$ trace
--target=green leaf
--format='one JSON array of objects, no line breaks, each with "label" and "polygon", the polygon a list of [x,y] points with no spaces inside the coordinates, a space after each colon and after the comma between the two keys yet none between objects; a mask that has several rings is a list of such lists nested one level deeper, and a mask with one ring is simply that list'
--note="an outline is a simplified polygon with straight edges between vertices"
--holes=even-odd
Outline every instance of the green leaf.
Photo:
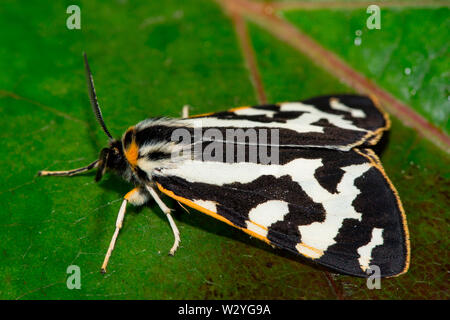
[{"label": "green leaf", "polygon": [[[100,267],[113,232],[121,197],[133,187],[109,173],[96,185],[93,173],[68,178],[36,176],[38,169],[58,170],[79,167],[93,161],[107,141],[89,106],[81,54],[84,50],[88,55],[105,121],[114,136],[119,137],[130,126],[148,117],[159,116],[179,117],[183,104],[191,104],[193,113],[217,111],[236,106],[254,104],[257,100],[232,22],[214,1],[130,2],[119,1],[106,5],[99,1],[77,2],[81,9],[81,30],[68,30],[66,9],[72,2],[27,1],[26,5],[4,0],[0,14],[1,40],[0,55],[0,136],[2,184],[0,191],[0,299],[308,299],[359,298],[448,298],[445,283],[448,241],[445,236],[449,209],[448,156],[396,120],[383,149],[382,160],[403,200],[409,221],[412,243],[412,259],[410,272],[398,278],[382,280],[382,290],[368,290],[364,280],[345,276],[331,276],[322,269],[296,256],[270,247],[229,226],[193,210],[187,213],[173,201],[167,200],[170,207],[177,208],[174,217],[181,232],[181,246],[174,257],[166,256],[174,239],[167,220],[155,204],[142,208],[129,208],[106,274],[100,274]],[[352,91],[294,50],[251,24],[250,34],[266,93],[270,101],[296,100],[321,94]],[[81,271],[81,289],[68,290],[66,268],[77,264]]]},{"label": "green leaf", "polygon": [[365,22],[369,16],[364,9],[344,10],[287,11],[283,13],[287,19],[318,40],[326,47],[334,51],[354,68],[358,70],[403,101],[412,106],[415,110],[448,134],[450,133],[450,74],[447,69],[450,62],[449,53],[448,33],[442,31],[450,29],[450,8],[439,8],[431,9],[402,7],[404,8],[383,8],[380,13],[381,29],[368,29]]}]

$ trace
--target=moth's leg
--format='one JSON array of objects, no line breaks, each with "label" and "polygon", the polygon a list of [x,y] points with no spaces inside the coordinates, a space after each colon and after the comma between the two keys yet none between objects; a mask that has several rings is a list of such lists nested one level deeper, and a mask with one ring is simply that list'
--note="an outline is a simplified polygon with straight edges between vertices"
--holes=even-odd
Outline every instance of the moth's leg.
[{"label": "moth's leg", "polygon": [[40,176],[70,176],[85,172],[86,171],[90,170],[97,167],[99,163],[99,160],[95,160],[95,161],[88,165],[84,167],[70,170],[60,171],[47,171],[43,170],[38,172],[39,177]]},{"label": "moth's leg", "polygon": [[146,186],[146,187],[150,194],[154,199],[161,209],[166,215],[168,219],[174,235],[175,240],[173,245],[169,252],[169,254],[173,256],[179,245],[180,241],[180,233],[170,213],[171,209],[167,207],[153,188],[147,185]]},{"label": "moth's leg", "polygon": [[125,195],[117,217],[116,224],[116,228],[107,251],[101,270],[102,273],[106,273],[106,268],[110,257],[115,246],[119,231],[122,227],[124,218],[126,211],[126,206],[128,202],[134,205],[139,206],[145,204],[149,199],[149,194],[144,190],[138,187],[133,189]]},{"label": "moth's leg", "polygon": [[188,118],[189,116],[189,110],[190,106],[188,105],[184,105],[182,109],[182,118]]}]

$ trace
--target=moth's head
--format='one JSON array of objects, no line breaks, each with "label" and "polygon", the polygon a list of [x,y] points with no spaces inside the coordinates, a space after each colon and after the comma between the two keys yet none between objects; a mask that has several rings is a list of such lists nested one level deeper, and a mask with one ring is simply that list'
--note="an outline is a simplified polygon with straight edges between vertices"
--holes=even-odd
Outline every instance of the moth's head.
[{"label": "moth's head", "polygon": [[109,146],[101,150],[99,159],[84,167],[70,170],[58,171],[51,171],[43,170],[38,173],[41,176],[71,176],[79,174],[95,168],[99,169],[94,180],[99,181],[102,177],[107,169],[114,171],[129,181],[132,181],[133,177],[130,169],[125,158],[121,141],[114,139],[107,128],[102,116],[102,114],[98,103],[91,71],[88,63],[86,54],[83,52],[88,89],[92,109],[97,120],[107,137],[109,142]]},{"label": "moth's head", "polygon": [[97,168],[97,173],[95,179],[96,181],[100,181],[106,170],[111,170],[115,172],[121,176],[127,168],[127,164],[126,159],[124,155],[121,141],[115,139],[111,139],[109,143],[109,147],[103,148],[100,153]]}]

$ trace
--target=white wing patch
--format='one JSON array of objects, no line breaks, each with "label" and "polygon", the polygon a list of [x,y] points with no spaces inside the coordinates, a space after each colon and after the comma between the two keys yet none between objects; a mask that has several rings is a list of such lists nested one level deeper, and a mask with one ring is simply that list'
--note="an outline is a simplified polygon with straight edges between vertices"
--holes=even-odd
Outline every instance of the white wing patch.
[{"label": "white wing patch", "polygon": [[[320,186],[313,176],[317,168],[323,165],[321,159],[296,159],[284,165],[276,165],[274,164],[266,165],[251,163],[239,163],[238,165],[230,163],[194,160],[189,160],[181,162],[174,168],[165,168],[157,170],[155,173],[165,176],[176,176],[181,177],[190,182],[198,182],[221,186],[225,184],[230,184],[235,182],[242,183],[249,183],[255,180],[260,176],[262,171],[267,175],[271,175],[278,177],[285,175],[291,175],[294,181],[309,180],[315,180],[308,182],[313,183],[315,182]],[[210,174],[214,172],[218,172],[221,174]]]},{"label": "white wing patch", "polygon": [[249,221],[247,221],[247,228],[252,231],[262,236],[267,237],[267,228],[273,224],[279,221],[283,221],[285,215],[289,213],[288,204],[287,202],[278,200],[272,200],[264,203],[260,204],[254,208],[249,212]]},{"label": "white wing patch", "polygon": [[382,235],[383,229],[377,228],[373,228],[372,232],[371,239],[367,244],[359,248],[358,249],[357,251],[360,256],[358,260],[362,270],[365,271],[369,266],[370,262],[372,258],[372,251],[376,246],[381,245],[384,243]]},{"label": "white wing patch", "polygon": [[345,172],[340,183],[338,184],[337,189],[338,193],[332,194],[321,187],[318,183],[302,184],[304,191],[312,198],[314,202],[321,203],[324,207],[327,213],[325,220],[322,222],[315,222],[311,224],[298,227],[302,238],[302,242],[313,248],[320,250],[322,254],[318,254],[317,258],[321,256],[328,247],[336,243],[334,239],[337,235],[341,227],[344,219],[352,218],[361,221],[361,213],[355,211],[352,202],[361,191],[354,185],[354,180],[359,177],[371,167],[368,163],[363,164],[347,166],[342,168]]},{"label": "white wing patch", "polygon": [[275,111],[259,109],[254,109],[256,108],[248,107],[250,108],[245,108],[234,110],[233,113],[237,115],[253,116],[254,115],[263,115],[269,117],[273,117]]},{"label": "white wing patch", "polygon": [[331,108],[337,110],[351,113],[351,116],[357,118],[364,118],[367,116],[366,115],[363,111],[359,109],[355,109],[347,106],[342,103],[337,99],[335,98],[331,98],[330,100],[330,104]]},{"label": "white wing patch", "polygon": [[304,123],[311,124],[318,121],[322,119],[326,119],[332,124],[338,127],[345,129],[359,131],[368,131],[352,124],[351,120],[345,120],[342,115],[337,115],[324,112],[317,109],[312,105],[305,104],[298,102],[290,102],[288,103],[282,103],[280,106],[280,111],[286,112],[291,111],[297,111],[306,112],[298,118],[294,119],[300,123]]},{"label": "white wing patch", "polygon": [[191,201],[193,202],[199,206],[204,208],[215,213],[217,212],[217,203],[213,201],[207,200],[196,200],[198,199]]}]

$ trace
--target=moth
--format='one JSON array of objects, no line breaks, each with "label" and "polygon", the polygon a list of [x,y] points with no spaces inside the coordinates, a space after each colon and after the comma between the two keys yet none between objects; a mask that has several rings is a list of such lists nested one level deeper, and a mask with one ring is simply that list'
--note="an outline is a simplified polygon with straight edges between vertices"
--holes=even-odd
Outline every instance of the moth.
[{"label": "moth", "polygon": [[180,234],[169,209],[159,197],[164,194],[187,206],[209,215],[273,246],[287,250],[341,273],[365,278],[374,265],[379,268],[381,277],[396,276],[406,272],[409,266],[410,254],[409,237],[405,213],[396,190],[384,171],[379,159],[370,147],[376,144],[390,125],[389,117],[379,106],[374,98],[357,95],[343,95],[323,96],[301,101],[236,108],[225,111],[189,117],[184,107],[182,119],[153,118],[142,121],[126,130],[120,139],[114,139],[106,127],[98,102],[88,61],[84,53],[84,61],[91,105],[98,121],[109,140],[109,145],[101,150],[99,159],[82,168],[64,171],[39,171],[40,176],[72,176],[97,168],[95,180],[99,181],[107,170],[115,172],[136,187],[125,195],[118,214],[115,230],[101,269],[104,274],[123,222],[127,204],[141,206],[153,199],[167,216],[174,236],[174,243],[169,253],[173,255],[180,244]]}]

